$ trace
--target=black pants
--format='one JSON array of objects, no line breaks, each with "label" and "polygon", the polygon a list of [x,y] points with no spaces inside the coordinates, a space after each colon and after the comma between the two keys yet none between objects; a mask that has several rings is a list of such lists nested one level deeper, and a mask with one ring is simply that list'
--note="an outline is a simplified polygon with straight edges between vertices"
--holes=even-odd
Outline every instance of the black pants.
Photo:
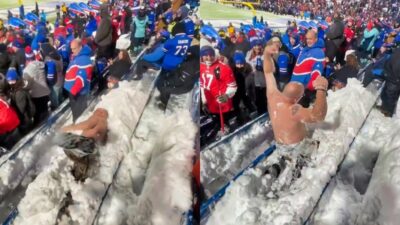
[{"label": "black pants", "polygon": [[328,57],[330,62],[334,62],[335,57],[336,57],[339,50],[338,48],[332,40],[328,40],[326,44],[326,57]]},{"label": "black pants", "polygon": [[182,94],[189,92],[193,87],[192,85],[188,84],[183,84],[179,85],[179,86],[170,79],[169,75],[171,74],[167,73],[159,77],[156,84],[157,88],[160,92],[160,101],[166,106],[168,102],[171,94],[179,95]]},{"label": "black pants", "polygon": [[260,115],[266,112],[267,112],[267,103],[266,92],[266,88],[264,87],[255,87],[255,102],[258,114]]},{"label": "black pants", "polygon": [[396,107],[398,99],[400,95],[400,84],[397,84],[392,82],[386,81],[386,83],[382,92],[381,98],[382,100],[382,109],[389,113],[392,116]]},{"label": "black pants", "polygon": [[137,63],[136,73],[139,77],[143,77],[141,76],[150,68],[155,69],[159,69],[151,63],[141,59]]},{"label": "black pants", "polygon": [[12,149],[13,146],[20,140],[21,136],[18,128],[14,129],[14,130],[4,134],[0,135],[0,147],[3,147],[7,149],[8,150]]},{"label": "black pants", "polygon": [[240,90],[238,87],[238,91],[235,94],[233,98],[233,105],[235,114],[237,117],[239,125],[243,124],[247,119],[245,115],[243,114],[245,114],[240,106],[242,101],[243,103],[243,104],[248,111],[249,114],[255,110],[251,100],[249,96],[247,96],[244,90]]},{"label": "black pants", "polygon": [[69,98],[73,119],[74,124],[76,121],[83,112],[84,112],[88,105],[88,95],[82,95],[76,96],[76,97],[71,94],[69,94]]},{"label": "black pants", "polygon": [[109,44],[111,45],[102,46],[98,46],[97,54],[96,58],[98,59],[102,58],[111,59],[113,58],[114,52],[113,44]]},{"label": "black pants", "polygon": [[36,98],[32,98],[32,101],[35,106],[34,122],[34,126],[38,125],[39,124],[44,120],[46,119],[49,114],[48,105],[48,104],[50,101],[50,97],[48,96],[44,96],[42,97]]}]

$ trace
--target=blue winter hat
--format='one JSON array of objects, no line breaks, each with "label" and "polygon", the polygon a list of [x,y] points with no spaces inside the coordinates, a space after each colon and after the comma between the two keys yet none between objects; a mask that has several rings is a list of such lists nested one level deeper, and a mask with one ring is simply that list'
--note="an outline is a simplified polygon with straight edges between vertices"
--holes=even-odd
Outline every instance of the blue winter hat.
[{"label": "blue winter hat", "polygon": [[257,37],[252,38],[250,40],[250,44],[252,48],[258,45],[262,46],[262,44],[263,44],[261,39]]},{"label": "blue winter hat", "polygon": [[7,81],[11,81],[18,80],[18,75],[16,69],[12,67],[10,67],[7,72],[6,75],[6,77]]},{"label": "blue winter hat", "polygon": [[241,51],[236,51],[233,58],[235,64],[240,64],[244,65],[245,63],[245,57],[243,52]]},{"label": "blue winter hat", "polygon": [[210,46],[206,45],[206,46],[201,47],[200,51],[200,55],[201,57],[209,55],[211,56],[215,56],[215,50]]}]

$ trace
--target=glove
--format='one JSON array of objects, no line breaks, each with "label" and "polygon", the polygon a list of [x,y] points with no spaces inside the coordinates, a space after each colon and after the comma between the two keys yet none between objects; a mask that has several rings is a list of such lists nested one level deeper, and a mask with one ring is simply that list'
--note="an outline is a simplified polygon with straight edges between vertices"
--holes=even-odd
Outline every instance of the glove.
[{"label": "glove", "polygon": [[229,99],[228,95],[224,94],[221,95],[217,97],[217,102],[220,103],[226,103]]}]

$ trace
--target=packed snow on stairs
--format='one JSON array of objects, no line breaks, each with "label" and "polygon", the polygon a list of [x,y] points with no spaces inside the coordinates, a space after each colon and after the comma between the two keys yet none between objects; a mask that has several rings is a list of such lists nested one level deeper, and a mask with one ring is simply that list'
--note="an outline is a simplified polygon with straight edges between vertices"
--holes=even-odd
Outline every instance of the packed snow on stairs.
[{"label": "packed snow on stairs", "polygon": [[332,181],[325,192],[309,224],[312,225],[344,225],[385,224],[398,224],[399,218],[395,216],[398,212],[399,208],[400,190],[400,184],[397,178],[398,171],[392,169],[398,167],[400,158],[399,149],[399,138],[400,120],[393,118],[386,118],[378,109],[373,109],[365,124],[350,150],[337,175]]},{"label": "packed snow on stairs", "polygon": [[[145,225],[179,225],[183,215],[190,209],[192,202],[191,179],[190,173],[192,169],[192,159],[194,155],[194,148],[197,126],[193,123],[188,109],[179,110],[171,114],[162,114],[153,98],[145,110],[132,140],[132,148],[124,160],[120,170],[101,209],[99,217],[95,224],[107,225],[122,224]],[[156,97],[159,91],[154,91]]]},{"label": "packed snow on stairs", "polygon": [[[29,184],[24,197],[20,202],[18,206],[19,214],[13,224],[26,224],[30,223],[39,224],[54,224],[62,202],[65,197],[67,192],[71,192],[73,203],[68,209],[71,220],[78,224],[90,224],[94,217],[103,195],[109,183],[112,182],[113,174],[124,155],[126,155],[131,147],[131,137],[146,104],[150,92],[149,88],[154,78],[153,76],[152,80],[139,82],[130,82],[124,81],[120,83],[120,87],[103,96],[97,106],[108,110],[109,114],[108,122],[109,128],[107,145],[99,148],[97,159],[91,166],[89,173],[89,178],[83,183],[75,181],[70,172],[73,163],[66,157],[61,148],[53,146],[48,142],[48,151],[52,151],[59,152],[48,160],[49,164],[45,166],[41,172],[32,183]],[[92,112],[87,112],[78,120],[83,120],[89,116]]]},{"label": "packed snow on stairs", "polygon": [[[319,149],[311,153],[311,161],[308,166],[303,168],[301,177],[296,180],[288,189],[279,193],[278,198],[269,198],[264,185],[268,176],[263,176],[262,170],[268,163],[268,159],[260,164],[256,167],[248,170],[229,187],[225,195],[217,204],[208,219],[207,224],[217,224],[221,225],[226,224],[272,224],[276,225],[291,224],[300,224],[308,217],[317,201],[324,187],[335,173],[339,164],[347,152],[350,144],[357,133],[375,102],[378,95],[377,90],[371,91],[363,88],[360,82],[355,79],[349,79],[347,87],[338,91],[328,93],[328,113],[324,123],[335,125],[330,128],[324,129],[317,127],[313,134],[312,138],[320,141]],[[275,150],[274,154],[280,152]]]}]

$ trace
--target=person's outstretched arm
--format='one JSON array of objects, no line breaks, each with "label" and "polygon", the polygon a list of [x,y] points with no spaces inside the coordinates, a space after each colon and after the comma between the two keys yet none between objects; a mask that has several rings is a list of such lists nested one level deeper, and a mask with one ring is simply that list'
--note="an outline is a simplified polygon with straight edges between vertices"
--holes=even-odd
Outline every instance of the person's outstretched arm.
[{"label": "person's outstretched arm", "polygon": [[264,74],[266,82],[267,96],[277,91],[279,91],[277,87],[276,80],[273,73],[274,73],[275,69],[274,62],[272,56],[272,54],[274,54],[278,53],[278,50],[276,46],[272,44],[267,44],[267,45],[264,50],[264,59],[263,66]]}]

